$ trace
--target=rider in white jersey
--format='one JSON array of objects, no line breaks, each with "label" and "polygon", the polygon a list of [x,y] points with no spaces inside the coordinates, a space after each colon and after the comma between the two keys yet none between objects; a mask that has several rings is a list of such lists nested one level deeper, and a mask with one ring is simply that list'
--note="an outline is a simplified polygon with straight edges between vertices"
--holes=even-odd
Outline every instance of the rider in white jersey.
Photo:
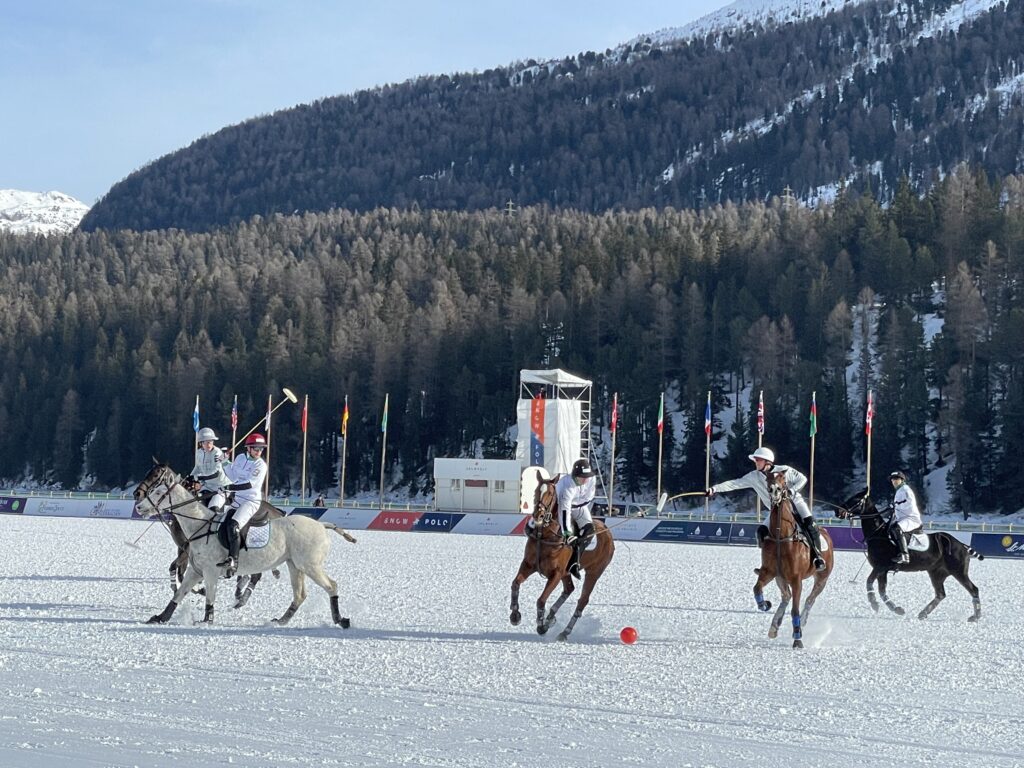
[{"label": "rider in white jersey", "polygon": [[239,532],[258,510],[262,499],[262,487],[269,468],[261,455],[266,446],[266,439],[260,433],[254,433],[246,439],[246,451],[238,456],[226,470],[227,475],[231,483],[223,489],[234,492],[232,508],[224,522],[227,527],[229,554],[227,558],[217,564],[227,568],[226,577],[231,578],[237,568],[240,540]]},{"label": "rider in white jersey", "polygon": [[905,564],[910,562],[907,539],[910,535],[923,529],[923,525],[915,494],[907,483],[906,475],[900,471],[893,471],[889,477],[894,489],[893,504],[894,514],[892,523],[893,531],[893,538],[900,551],[893,559],[894,563]]}]

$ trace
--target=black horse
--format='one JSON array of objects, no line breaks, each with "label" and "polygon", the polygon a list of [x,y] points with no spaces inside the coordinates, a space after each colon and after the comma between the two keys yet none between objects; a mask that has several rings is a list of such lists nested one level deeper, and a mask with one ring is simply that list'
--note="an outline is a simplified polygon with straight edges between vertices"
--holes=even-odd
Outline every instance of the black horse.
[{"label": "black horse", "polygon": [[910,563],[898,565],[892,561],[899,551],[890,536],[889,515],[878,510],[865,489],[848,499],[838,513],[839,518],[860,518],[869,563],[872,568],[866,583],[868,598],[875,612],[880,608],[875,596],[874,585],[877,579],[879,593],[886,606],[901,617],[906,612],[891,600],[886,593],[888,571],[927,571],[936,596],[917,614],[919,619],[925,619],[945,597],[944,583],[951,575],[969,592],[973,601],[974,613],[967,621],[974,622],[981,617],[981,604],[978,588],[967,575],[971,558],[984,559],[982,555],[946,532],[931,532],[927,550],[921,551],[910,550]]}]

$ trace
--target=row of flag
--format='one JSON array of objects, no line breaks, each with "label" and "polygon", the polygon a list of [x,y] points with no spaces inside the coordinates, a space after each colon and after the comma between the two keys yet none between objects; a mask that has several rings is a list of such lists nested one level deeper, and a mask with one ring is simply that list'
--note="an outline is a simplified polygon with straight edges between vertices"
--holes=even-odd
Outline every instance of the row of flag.
[{"label": "row of flag", "polygon": [[[346,395],[341,420],[341,437],[347,437],[347,428],[350,415],[348,400]],[[198,433],[200,426],[200,412],[199,397],[197,396],[192,416],[193,431]],[[237,430],[238,424],[238,399],[237,394],[234,399],[230,415],[231,427],[233,431]],[[308,398],[303,405],[300,424],[302,432],[306,433],[308,429]],[[381,425],[381,432],[387,432],[388,410],[388,394],[386,396]],[[264,422],[264,430],[269,431],[271,422],[272,400],[268,398],[268,407]]]},{"label": "row of flag", "polygon": [[[759,435],[765,435],[765,407],[762,391],[759,396],[756,416],[756,428]],[[809,436],[814,437],[818,430],[818,412],[816,404],[816,393],[812,393],[809,420]],[[869,389],[867,396],[867,406],[865,416],[865,435],[871,435],[874,415],[873,394]],[[617,428],[619,407],[617,391],[613,397],[613,402],[610,421],[610,433],[615,435]],[[710,436],[712,431],[712,421],[711,398],[709,392],[704,415],[704,430],[706,435]],[[659,435],[663,434],[665,421],[664,416],[665,397],[663,392],[660,397],[657,421],[657,430]],[[346,403],[346,419],[347,417],[347,401]]]}]

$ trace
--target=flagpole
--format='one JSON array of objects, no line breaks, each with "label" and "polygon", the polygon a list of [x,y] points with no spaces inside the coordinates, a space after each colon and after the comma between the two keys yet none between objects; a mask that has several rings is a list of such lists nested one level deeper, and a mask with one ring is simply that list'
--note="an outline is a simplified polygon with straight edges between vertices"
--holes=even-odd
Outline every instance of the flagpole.
[{"label": "flagpole", "polygon": [[811,443],[810,464],[809,493],[809,508],[813,515],[814,487],[815,447],[816,443],[817,421],[816,396],[816,391],[812,391],[812,395],[811,414],[810,419],[811,423],[810,430]]},{"label": "flagpole", "polygon": [[[706,451],[705,489],[710,488],[710,454],[711,428],[711,392],[708,390],[705,417]],[[709,498],[705,495],[705,515],[709,515]]]},{"label": "flagpole", "polygon": [[608,503],[608,515],[614,514],[614,484],[615,462],[615,452],[617,429],[617,391],[613,396],[613,405],[610,425],[611,437],[611,452],[609,480]]},{"label": "flagpole", "polygon": [[664,392],[662,392],[660,398],[658,427],[659,437],[658,465],[657,470],[657,491],[655,499],[659,499],[661,495],[662,475],[662,461],[663,443],[664,421]]},{"label": "flagpole", "polygon": [[[761,448],[763,444],[763,436],[765,424],[764,419],[764,413],[763,390],[759,390],[759,396],[757,418],[758,448]],[[760,522],[760,509],[761,511],[760,497],[755,494],[756,504],[756,517],[759,524]]]},{"label": "flagpole", "polygon": [[389,395],[390,394],[386,393],[382,423],[382,448],[380,478],[380,508],[383,512],[384,506],[384,474],[385,466],[386,444]]},{"label": "flagpole", "polygon": [[305,499],[306,477],[308,418],[308,394],[306,394],[304,400],[304,406],[302,416],[303,446],[302,461],[301,499],[304,504]]},{"label": "flagpole", "polygon": [[342,420],[342,445],[341,464],[339,488],[339,506],[343,506],[347,445],[347,424],[349,416],[348,403],[348,397],[346,394]]},{"label": "flagpole", "polygon": [[268,395],[268,408],[265,423],[266,438],[265,461],[267,465],[267,472],[264,484],[264,498],[269,498],[269,493],[271,434],[272,395]]},{"label": "flagpole", "polygon": [[873,407],[873,395],[872,390],[868,389],[868,398],[865,429],[867,436],[867,452],[866,475],[866,484],[868,496],[870,495],[871,481],[871,455],[873,418],[874,414]]},{"label": "flagpole", "polygon": [[[237,405],[238,397],[236,393],[234,397],[234,401],[231,415],[232,431],[232,445],[233,447],[236,443],[238,416]],[[232,449],[230,459],[234,460],[234,452]]]}]

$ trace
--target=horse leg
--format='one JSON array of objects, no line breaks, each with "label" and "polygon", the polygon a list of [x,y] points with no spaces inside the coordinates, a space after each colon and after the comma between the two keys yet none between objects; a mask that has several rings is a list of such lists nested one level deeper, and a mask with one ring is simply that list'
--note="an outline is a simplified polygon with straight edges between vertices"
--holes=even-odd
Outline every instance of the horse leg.
[{"label": "horse leg", "polygon": [[589,603],[590,596],[598,579],[603,571],[603,567],[601,570],[595,570],[587,569],[582,589],[581,595],[578,601],[573,614],[563,631],[558,635],[557,639],[561,641],[566,641],[573,630],[576,623],[585,608]]},{"label": "horse leg", "polygon": [[773,579],[774,575],[773,569],[766,565],[762,565],[760,569],[754,569],[758,576],[753,589],[754,596],[758,610],[765,612],[771,609],[772,603],[764,599],[763,592],[763,588]]},{"label": "horse leg", "polygon": [[823,572],[816,573],[812,590],[809,595],[804,604],[802,614],[802,623],[805,627],[809,619],[809,613],[817,598],[823,590],[828,581],[831,569],[827,569]]},{"label": "horse leg", "polygon": [[887,571],[881,571],[878,578],[879,593],[884,603],[891,611],[900,616],[905,615],[905,610],[890,599],[887,593]]},{"label": "horse leg", "polygon": [[511,586],[510,623],[516,627],[521,621],[521,616],[519,604],[519,593],[522,583],[532,574],[534,569],[523,560]]},{"label": "horse leg", "polygon": [[548,628],[544,621],[546,602],[555,588],[561,581],[558,568],[549,578],[549,579],[537,601],[537,632],[542,635],[546,633]]},{"label": "horse leg", "polygon": [[[255,587],[262,578],[262,573],[255,573],[248,577],[240,577],[236,585],[236,593],[235,591],[236,602],[233,608],[238,609],[244,606],[250,598]],[[243,590],[243,583],[245,585]]]},{"label": "horse leg", "polygon": [[204,617],[201,622],[209,624],[214,622],[214,606],[218,579],[214,578],[206,582],[208,586],[205,593],[205,610]]},{"label": "horse leg", "polygon": [[929,572],[929,574],[935,594],[935,596],[918,615],[918,619],[925,619],[938,605],[945,597],[944,583],[949,574],[943,571],[937,571],[935,572]]},{"label": "horse leg", "polygon": [[780,579],[776,579],[781,594],[780,603],[776,610],[768,632],[768,636],[771,640],[777,637],[783,616],[789,604],[791,593],[788,585]]},{"label": "horse leg", "polygon": [[960,572],[955,572],[951,574],[971,595],[973,604],[974,611],[973,615],[968,618],[968,622],[975,622],[979,620],[981,616],[981,604],[978,587],[971,581],[966,571]]},{"label": "horse leg", "polygon": [[305,582],[305,575],[291,560],[287,561],[291,583],[293,591],[293,600],[284,614],[280,618],[272,620],[276,623],[283,625],[288,623],[306,597]]},{"label": "horse leg", "polygon": [[151,617],[146,623],[166,623],[171,617],[182,599],[187,595],[194,585],[198,583],[203,577],[199,571],[190,565],[186,570],[182,581],[169,603],[162,612]]},{"label": "horse leg", "polygon": [[569,595],[574,591],[575,587],[571,577],[566,575],[562,580],[563,591],[552,608],[548,612],[545,622],[546,627],[550,628],[554,621],[557,612],[565,602]]},{"label": "horse leg", "polygon": [[802,620],[800,608],[801,602],[802,580],[798,574],[791,586],[793,596],[792,601],[791,618],[793,630],[793,648],[803,648],[802,637]]},{"label": "horse leg", "polygon": [[880,606],[877,600],[874,587],[875,583],[881,573],[873,567],[867,578],[866,584],[867,596],[872,608],[876,614],[879,612]]},{"label": "horse leg", "polygon": [[321,564],[317,563],[307,566],[307,573],[311,579],[328,593],[330,600],[332,619],[334,623],[346,629],[350,627],[350,619],[347,617],[342,617],[340,613],[337,583],[324,571]]}]

